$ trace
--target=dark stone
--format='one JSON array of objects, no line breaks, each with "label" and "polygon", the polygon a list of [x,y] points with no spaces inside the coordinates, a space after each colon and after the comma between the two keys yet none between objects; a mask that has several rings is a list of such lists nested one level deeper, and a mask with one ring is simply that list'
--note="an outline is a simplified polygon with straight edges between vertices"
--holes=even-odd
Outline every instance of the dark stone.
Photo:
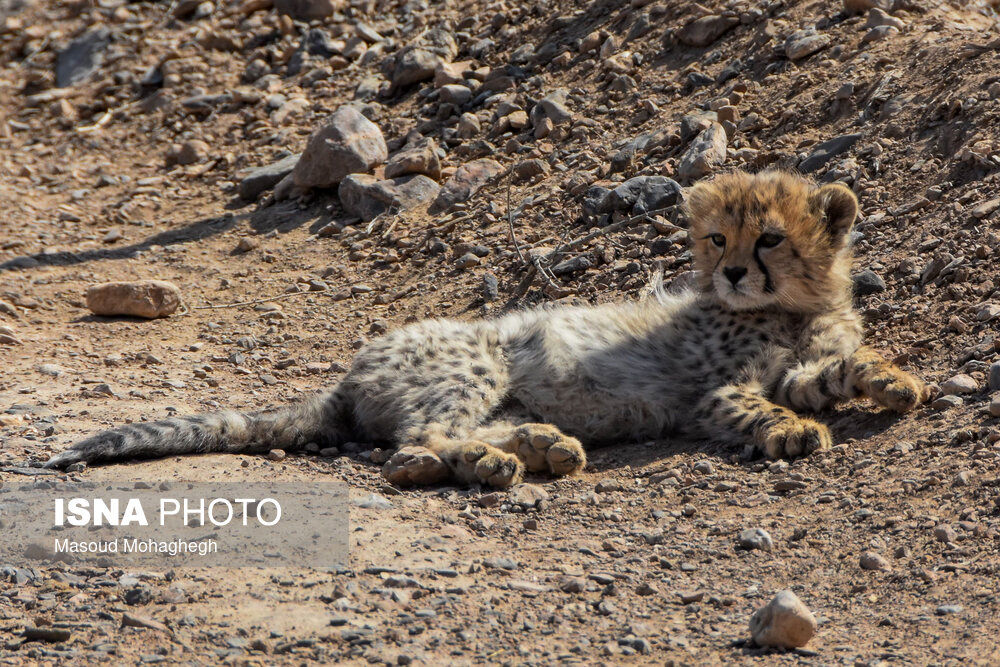
[{"label": "dark stone", "polygon": [[866,296],[883,292],[886,290],[886,285],[883,279],[871,270],[866,270],[852,276],[853,287],[853,291],[856,296]]},{"label": "dark stone", "polygon": [[75,39],[63,50],[57,55],[56,70],[56,85],[61,88],[70,86],[85,79],[91,74],[103,63],[104,53],[111,40],[111,32],[106,26],[97,26],[84,33]]},{"label": "dark stone", "polygon": [[671,179],[661,176],[639,176],[628,180],[617,187],[608,195],[606,206],[612,211],[630,211],[633,215],[637,215],[672,205],[678,201],[681,191],[680,185]]},{"label": "dark stone", "polygon": [[716,112],[712,111],[705,111],[697,110],[682,117],[680,124],[680,134],[682,143],[686,143],[700,134],[704,130],[709,128],[713,123],[718,122],[718,116]]},{"label": "dark stone", "polygon": [[318,28],[314,28],[309,30],[303,39],[300,48],[305,50],[307,54],[329,58],[340,53],[335,47],[333,41],[327,32]]},{"label": "dark stone", "polygon": [[820,168],[828,162],[831,158],[848,150],[862,137],[862,133],[857,133],[839,136],[817,145],[813,150],[811,154],[800,163],[799,168],[803,173],[810,173]]},{"label": "dark stone", "polygon": [[488,302],[495,301],[499,296],[499,292],[498,281],[495,275],[491,273],[487,273],[483,275],[483,282],[482,287],[484,300]]},{"label": "dark stone", "polygon": [[686,85],[693,90],[705,86],[710,85],[714,83],[714,79],[702,73],[696,71],[688,74],[686,78]]},{"label": "dark stone", "polygon": [[272,188],[292,171],[301,154],[293,154],[277,162],[250,170],[243,178],[239,185],[239,194],[241,198],[250,201],[255,201],[263,192]]},{"label": "dark stone", "polygon": [[565,275],[582,271],[591,268],[593,264],[592,260],[587,255],[581,255],[566,260],[554,266],[551,270],[554,275]]},{"label": "dark stone", "polygon": [[588,219],[592,219],[609,212],[608,204],[608,200],[611,190],[601,186],[591,186],[585,192],[582,198],[583,216]]},{"label": "dark stone", "polygon": [[382,213],[390,210],[397,212],[408,209],[431,200],[438,194],[440,187],[431,179],[421,174],[405,176],[393,179],[379,180],[375,177],[365,174],[351,174],[340,182],[338,193],[345,211],[369,222]]}]

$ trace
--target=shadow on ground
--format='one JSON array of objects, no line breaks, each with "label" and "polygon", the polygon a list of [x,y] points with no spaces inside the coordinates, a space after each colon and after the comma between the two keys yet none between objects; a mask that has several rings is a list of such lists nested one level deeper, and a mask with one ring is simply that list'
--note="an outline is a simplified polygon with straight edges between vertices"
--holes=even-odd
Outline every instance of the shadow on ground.
[{"label": "shadow on ground", "polygon": [[[306,208],[301,208],[294,202],[285,202],[262,208],[203,219],[180,228],[157,233],[137,243],[119,247],[94,249],[78,252],[68,251],[20,256],[0,263],[0,272],[31,269],[52,266],[70,266],[96,261],[126,259],[134,257],[137,253],[148,250],[155,246],[163,247],[194,242],[229,231],[246,222],[258,234],[264,234],[274,231],[285,234],[308,223],[310,232],[315,232],[333,219],[323,202],[319,201]],[[250,205],[235,199],[227,206],[230,210],[244,208]]]}]

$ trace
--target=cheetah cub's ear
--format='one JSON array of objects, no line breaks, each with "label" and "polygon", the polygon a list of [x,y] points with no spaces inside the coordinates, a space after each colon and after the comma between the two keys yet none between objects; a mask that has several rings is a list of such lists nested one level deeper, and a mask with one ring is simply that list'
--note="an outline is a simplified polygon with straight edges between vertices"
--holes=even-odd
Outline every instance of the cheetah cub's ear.
[{"label": "cheetah cub's ear", "polygon": [[853,191],[838,182],[820,187],[814,191],[810,198],[813,209],[818,212],[820,219],[835,241],[845,245],[849,233],[858,214],[859,210],[858,201]]}]

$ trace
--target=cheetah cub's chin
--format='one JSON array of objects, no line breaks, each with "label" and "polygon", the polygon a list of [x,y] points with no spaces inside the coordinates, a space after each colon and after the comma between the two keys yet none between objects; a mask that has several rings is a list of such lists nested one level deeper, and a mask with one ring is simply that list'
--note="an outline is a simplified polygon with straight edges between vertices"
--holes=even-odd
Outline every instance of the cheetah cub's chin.
[{"label": "cheetah cub's chin", "polygon": [[802,415],[862,395],[891,410],[906,413],[928,397],[924,383],[863,345],[860,318],[852,307],[849,234],[858,210],[855,194],[839,183],[820,187],[797,175],[771,172],[754,175],[737,172],[694,185],[685,197],[698,287],[637,302],[537,308],[480,321],[426,320],[387,333],[362,347],[342,382],[315,399],[265,412],[195,415],[149,424],[131,424],[95,435],[50,458],[47,466],[201,452],[262,452],[272,448],[299,449],[311,443],[330,448],[349,441],[388,443],[398,448],[382,472],[395,483],[438,483],[449,477],[462,483],[504,487],[520,482],[525,474],[570,475],[586,467],[586,445],[660,439],[677,432],[719,440],[738,448],[750,444],[770,458],[802,456],[831,447],[833,439],[826,425]]}]

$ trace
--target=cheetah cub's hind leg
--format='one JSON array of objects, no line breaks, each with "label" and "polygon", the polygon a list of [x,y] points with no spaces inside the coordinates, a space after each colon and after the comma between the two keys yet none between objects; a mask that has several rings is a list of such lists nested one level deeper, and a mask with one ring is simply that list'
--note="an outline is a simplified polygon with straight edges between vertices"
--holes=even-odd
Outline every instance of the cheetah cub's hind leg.
[{"label": "cheetah cub's hind leg", "polygon": [[448,466],[459,480],[468,484],[480,483],[500,488],[504,488],[520,482],[523,478],[524,466],[518,457],[486,442],[472,438],[452,437],[443,426],[431,425],[417,439],[424,446],[439,456]]},{"label": "cheetah cub's hind leg", "polygon": [[758,384],[726,386],[712,392],[700,402],[697,412],[700,423],[707,433],[727,437],[738,436],[753,444],[770,458],[795,457],[830,448],[832,441],[829,429],[824,425],[776,404],[764,397]]},{"label": "cheetah cub's hind leg", "polygon": [[474,434],[477,438],[515,455],[523,462],[528,471],[547,473],[558,476],[571,475],[582,469],[586,463],[586,454],[580,441],[563,433],[554,425],[539,423],[526,423],[518,425],[507,423],[496,423],[476,430]]}]

